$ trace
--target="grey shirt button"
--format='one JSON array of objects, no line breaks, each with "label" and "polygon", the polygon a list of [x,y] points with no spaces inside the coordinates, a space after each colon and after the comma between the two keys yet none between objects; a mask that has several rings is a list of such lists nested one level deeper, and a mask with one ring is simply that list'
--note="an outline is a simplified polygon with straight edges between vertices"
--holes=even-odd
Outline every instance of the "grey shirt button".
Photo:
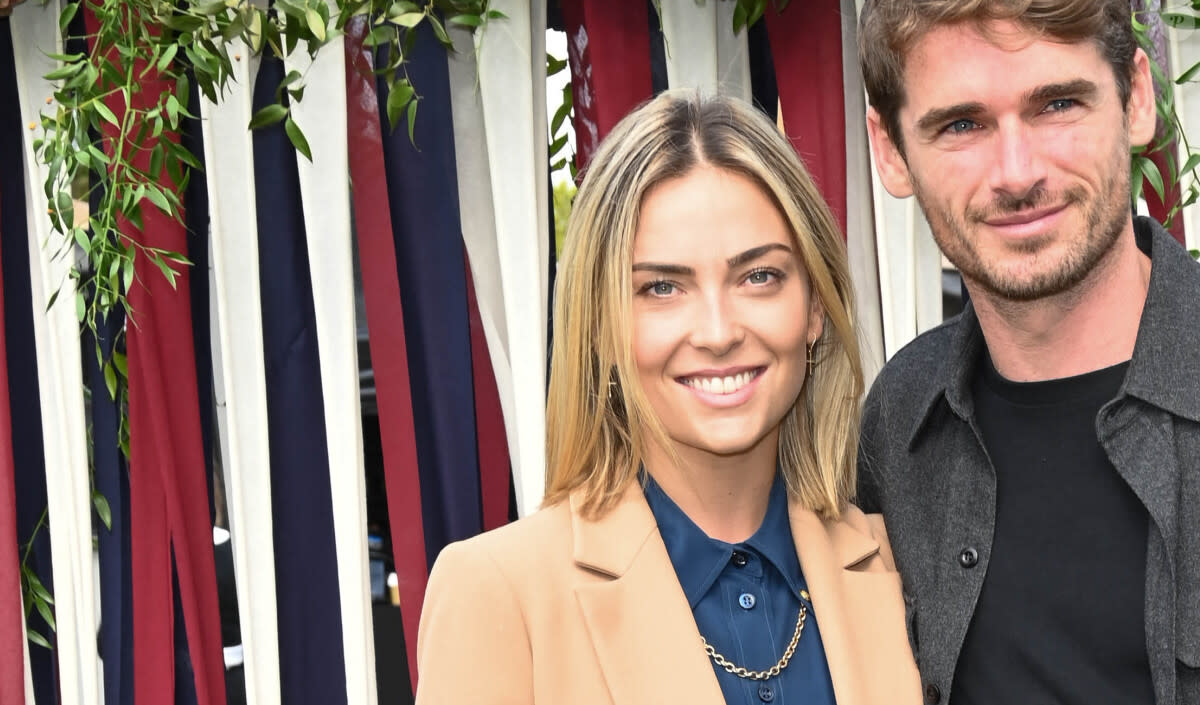
[{"label": "grey shirt button", "polygon": [[746,610],[753,609],[756,603],[756,599],[754,595],[749,593],[743,593],[738,597],[738,602],[741,607]]}]

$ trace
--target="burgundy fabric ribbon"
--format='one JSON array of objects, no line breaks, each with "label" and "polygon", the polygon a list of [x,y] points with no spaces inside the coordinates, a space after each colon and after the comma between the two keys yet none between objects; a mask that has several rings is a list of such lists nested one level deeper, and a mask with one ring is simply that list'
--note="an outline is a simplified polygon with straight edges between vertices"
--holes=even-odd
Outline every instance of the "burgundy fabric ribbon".
[{"label": "burgundy fabric ribbon", "polygon": [[414,691],[417,683],[416,648],[420,614],[428,575],[406,339],[388,196],[371,48],[362,46],[368,27],[364,18],[357,18],[348,25],[345,41],[348,137],[354,213],[376,391],[393,553],[397,573],[409,670]]},{"label": "burgundy fabric ribbon", "polygon": [[[15,469],[12,448],[11,410],[8,383],[7,359],[0,359],[0,452],[0,704],[25,705],[24,661],[22,623],[24,618],[21,600],[17,597],[20,593],[20,561],[16,522],[16,502],[14,482]],[[3,320],[4,302],[4,289],[0,284],[0,352],[6,351],[6,328]]]},{"label": "burgundy fabric ribbon", "polygon": [[[174,287],[145,254],[137,254],[134,283],[127,295],[133,314],[127,329],[130,431],[130,504],[135,657],[134,662],[135,702],[141,705],[159,705],[175,701],[172,576],[172,548],[198,705],[218,705],[226,701],[205,460],[201,436],[189,294],[190,270],[181,266]],[[144,199],[142,231],[123,218],[118,224],[122,236],[146,245],[184,254],[188,250],[185,227]],[[174,91],[174,84],[160,79],[157,71],[137,67],[142,90],[131,95],[135,108],[149,108],[164,91]],[[148,170],[150,148],[129,150],[124,157],[141,170]],[[126,107],[119,91],[105,101],[120,121]],[[112,155],[118,128],[104,123],[105,149]],[[89,38],[99,29],[91,7],[86,8]],[[157,175],[157,184],[178,191],[165,173]],[[178,134],[166,133],[160,139],[178,141]]]},{"label": "burgundy fabric ribbon", "polygon": [[621,118],[652,95],[647,4],[644,0],[563,0],[562,9],[568,44],[568,56],[571,73],[576,143],[576,165],[582,170],[602,140]]},{"label": "burgundy fabric ribbon", "polygon": [[829,204],[844,235],[846,231],[846,136],[842,57],[842,17],[839,0],[808,0],[790,3],[782,14],[771,9],[764,14],[774,63],[783,120],[790,141],[807,166],[823,196]]}]

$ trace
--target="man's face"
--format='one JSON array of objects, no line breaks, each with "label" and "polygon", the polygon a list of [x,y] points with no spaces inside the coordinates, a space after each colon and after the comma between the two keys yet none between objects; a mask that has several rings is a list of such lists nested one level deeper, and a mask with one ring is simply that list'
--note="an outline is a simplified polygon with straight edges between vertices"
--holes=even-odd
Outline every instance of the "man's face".
[{"label": "man's face", "polygon": [[910,50],[904,73],[906,103],[898,115],[905,151],[903,157],[883,130],[878,114],[871,111],[868,121],[880,175],[887,190],[900,198],[914,193],[927,217],[939,248],[979,293],[1008,300],[1029,301],[1073,289],[1102,260],[1122,234],[1132,232],[1129,204],[1129,144],[1145,144],[1153,135],[1155,117],[1147,58],[1139,49],[1128,108],[1122,105],[1112,69],[1093,42],[1066,44],[1040,38],[1012,23],[990,23],[986,37],[972,24],[943,25],[929,32]]}]

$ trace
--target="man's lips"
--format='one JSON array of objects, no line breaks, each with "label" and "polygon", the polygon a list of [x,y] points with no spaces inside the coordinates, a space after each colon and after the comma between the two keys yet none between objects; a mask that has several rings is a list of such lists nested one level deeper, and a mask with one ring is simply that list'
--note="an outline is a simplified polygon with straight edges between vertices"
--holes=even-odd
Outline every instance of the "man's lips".
[{"label": "man's lips", "polygon": [[993,227],[1010,227],[1030,224],[1055,215],[1066,209],[1067,205],[1063,204],[1039,209],[1021,211],[1003,216],[984,219],[985,223]]}]

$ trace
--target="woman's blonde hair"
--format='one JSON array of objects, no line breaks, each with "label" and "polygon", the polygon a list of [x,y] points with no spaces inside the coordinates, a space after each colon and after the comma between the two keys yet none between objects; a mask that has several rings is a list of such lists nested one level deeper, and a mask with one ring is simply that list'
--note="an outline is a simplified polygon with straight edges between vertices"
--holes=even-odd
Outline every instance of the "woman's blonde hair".
[{"label": "woman's blonde hair", "polygon": [[547,414],[547,505],[579,491],[584,512],[594,516],[604,513],[636,478],[649,437],[669,452],[671,447],[639,384],[632,349],[632,254],[641,203],[654,186],[705,164],[745,176],[770,195],[793,234],[798,254],[824,310],[825,326],[813,350],[814,369],[782,425],[777,458],[791,496],[825,517],[835,517],[854,492],[862,375],[853,318],[853,298],[844,245],[838,226],[791,145],[765,115],[741,101],[723,97],[702,97],[692,92],[667,91],[630,114],[615,127],[594,155],[575,200],[560,259],[555,290],[553,340]]}]

